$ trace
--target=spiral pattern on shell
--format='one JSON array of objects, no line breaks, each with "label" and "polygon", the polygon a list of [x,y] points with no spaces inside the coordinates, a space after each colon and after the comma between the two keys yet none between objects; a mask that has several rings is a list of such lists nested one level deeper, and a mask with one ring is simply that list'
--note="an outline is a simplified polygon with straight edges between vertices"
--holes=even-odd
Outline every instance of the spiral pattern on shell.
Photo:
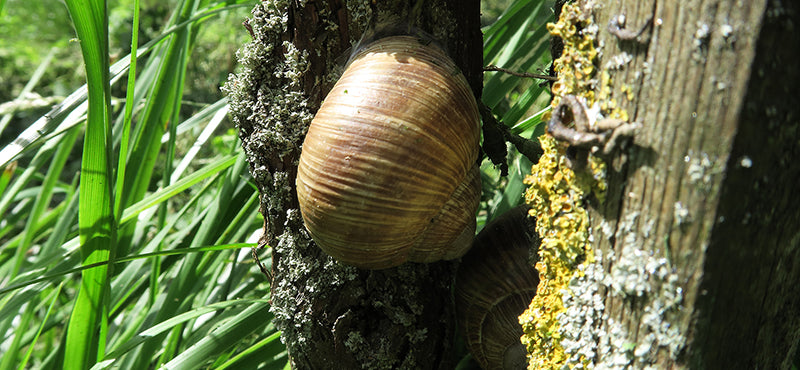
[{"label": "spiral pattern on shell", "polygon": [[529,206],[519,206],[505,213],[486,226],[475,239],[472,249],[464,256],[457,272],[455,291],[455,299],[457,319],[468,348],[478,363],[485,369],[525,369],[527,365],[525,349],[520,340],[523,332],[517,318],[528,306],[535,295],[540,278],[534,266],[540,241],[535,231],[534,219],[528,215]]},{"label": "spiral pattern on shell", "polygon": [[296,184],[299,204],[306,227],[317,244],[327,253],[342,262],[364,268],[388,268],[408,261],[429,262],[460,257],[469,248],[475,229],[475,216],[480,194],[480,177],[477,165],[479,138],[479,114],[476,102],[468,83],[454,63],[442,50],[415,37],[395,36],[378,40],[366,46],[356,54],[321,106],[310,126],[302,148]]}]

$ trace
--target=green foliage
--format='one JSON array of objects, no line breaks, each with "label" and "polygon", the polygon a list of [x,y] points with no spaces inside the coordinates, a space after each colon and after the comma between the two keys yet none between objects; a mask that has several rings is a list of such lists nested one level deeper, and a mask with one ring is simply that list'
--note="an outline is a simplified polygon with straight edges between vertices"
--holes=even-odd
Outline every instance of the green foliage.
[{"label": "green foliage", "polygon": [[[258,193],[251,182],[237,138],[226,118],[227,105],[218,88],[235,66],[234,52],[248,35],[239,25],[255,1],[173,0],[169,2],[125,0],[109,5],[103,1],[67,1],[69,13],[54,0],[27,2],[12,0],[1,3],[0,16],[9,27],[0,28],[0,72],[5,76],[3,102],[29,91],[66,98],[48,113],[19,113],[0,120],[0,215],[0,334],[2,338],[0,368],[160,368],[285,368],[288,357],[268,313],[269,285],[251,260],[249,245],[238,244],[261,228]],[[540,0],[517,0],[507,6],[485,30],[485,62],[521,72],[540,72],[548,66],[546,20],[552,13]],[[548,98],[539,82],[495,72],[487,73],[483,100],[515,133],[532,138]],[[512,150],[509,156],[510,175],[504,179],[489,163],[483,163],[484,199],[479,217],[482,222],[521,202],[521,177],[530,170],[530,162]],[[14,143],[4,144],[21,132],[25,114],[34,122]]]},{"label": "green foliage", "polygon": [[[518,72],[543,73],[550,63],[549,46],[549,34],[544,26],[553,16],[549,3],[541,0],[517,0],[511,2],[495,22],[484,28],[484,64],[502,67]],[[502,123],[510,127],[512,132],[527,138],[536,138],[542,131],[541,116],[549,102],[548,88],[542,81],[519,77],[500,72],[486,72],[484,76],[484,87],[482,100]],[[523,177],[530,172],[532,162],[521,155],[509,145],[509,175],[505,178],[486,160],[481,165],[483,186],[482,206],[479,215],[479,225],[489,221],[496,216],[521,203],[524,190],[522,182]]]},{"label": "green foliage", "polygon": [[0,13],[0,76],[3,76],[0,91],[0,102],[11,100],[18,95],[34,71],[46,58],[46,51],[52,49],[56,51],[56,57],[51,60],[42,80],[46,81],[39,90],[39,94],[44,96],[65,94],[82,83],[85,78],[77,63],[80,59],[80,46],[70,41],[74,34],[72,25],[66,8],[60,2],[49,0],[40,1],[8,0]]},{"label": "green foliage", "polygon": [[[211,45],[197,47],[202,29],[220,15],[241,19],[254,2],[183,1],[172,2],[157,34],[146,35],[139,46],[137,27],[128,28],[130,48],[114,46],[119,30],[109,30],[108,25],[138,24],[138,11],[118,20],[119,8],[108,10],[104,1],[67,1],[80,49],[88,83],[73,92],[20,140],[0,149],[0,214],[0,331],[3,335],[0,368],[149,368],[246,367],[285,368],[287,354],[270,322],[268,284],[250,259],[250,244],[230,244],[244,240],[261,227],[257,191],[249,180],[246,163],[231,135],[217,146],[207,145],[216,130],[226,127],[227,104],[217,88],[229,73],[213,62],[195,63],[197,49],[208,55]],[[205,91],[187,107],[184,86],[197,86]],[[131,49],[138,57],[114,56],[115,51]],[[128,88],[117,83],[130,67]],[[210,39],[216,43],[221,37],[217,23]],[[213,74],[192,75],[214,65]],[[139,8],[139,1],[126,1],[129,9]],[[196,80],[205,81],[199,85],[184,83]],[[19,5],[12,1],[4,10]]]}]

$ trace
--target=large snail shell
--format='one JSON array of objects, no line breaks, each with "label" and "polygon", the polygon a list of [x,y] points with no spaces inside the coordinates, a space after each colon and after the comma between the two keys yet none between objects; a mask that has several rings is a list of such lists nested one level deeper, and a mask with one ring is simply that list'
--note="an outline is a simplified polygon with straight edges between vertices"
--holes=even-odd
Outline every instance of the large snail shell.
[{"label": "large snail shell", "polygon": [[528,306],[535,295],[539,279],[532,260],[538,258],[536,253],[531,254],[532,246],[538,247],[539,241],[534,229],[534,220],[527,214],[529,207],[519,206],[505,213],[485,227],[476,238],[473,247],[463,258],[457,274],[455,291],[456,311],[459,325],[465,334],[465,340],[472,355],[484,369],[526,369],[526,352],[520,340],[523,332],[517,318]]},{"label": "large snail shell", "polygon": [[300,208],[307,228],[318,245],[337,260],[363,268],[388,268],[408,261],[427,262],[460,257],[469,248],[475,227],[474,217],[480,194],[480,178],[477,166],[479,131],[479,111],[469,85],[452,60],[439,48],[408,35],[380,39],[366,46],[356,55],[326,98],[311,124],[302,148],[296,184]]}]

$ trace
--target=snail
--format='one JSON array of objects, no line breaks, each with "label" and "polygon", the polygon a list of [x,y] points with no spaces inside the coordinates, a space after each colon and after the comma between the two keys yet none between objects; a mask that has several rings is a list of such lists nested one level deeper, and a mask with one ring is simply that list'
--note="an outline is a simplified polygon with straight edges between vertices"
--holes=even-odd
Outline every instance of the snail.
[{"label": "snail", "polygon": [[534,219],[528,215],[529,206],[519,206],[505,213],[486,226],[475,239],[473,247],[463,258],[457,273],[455,287],[455,302],[457,323],[462,330],[468,349],[483,369],[526,369],[526,351],[519,338],[524,334],[517,318],[529,305],[536,293],[539,277],[531,258],[538,259],[539,238],[534,230]]},{"label": "snail", "polygon": [[307,229],[317,245],[338,261],[361,268],[378,269],[396,266],[405,262],[429,262],[460,257],[470,246],[475,230],[475,217],[480,195],[480,175],[477,165],[479,150],[479,110],[470,86],[453,61],[435,44],[413,36],[388,36],[369,43],[355,54],[341,77],[329,93],[312,121],[302,147],[296,182],[297,195],[302,216]]}]

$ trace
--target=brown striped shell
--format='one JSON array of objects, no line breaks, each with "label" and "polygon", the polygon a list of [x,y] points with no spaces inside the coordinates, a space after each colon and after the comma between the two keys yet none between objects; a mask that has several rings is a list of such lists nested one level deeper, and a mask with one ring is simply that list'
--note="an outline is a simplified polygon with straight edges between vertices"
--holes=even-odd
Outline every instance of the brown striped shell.
[{"label": "brown striped shell", "polygon": [[505,213],[486,226],[475,239],[472,249],[464,256],[457,272],[455,294],[457,319],[468,348],[478,363],[485,369],[525,369],[527,365],[525,349],[520,340],[523,332],[517,318],[529,305],[535,294],[540,279],[534,267],[539,241],[534,225],[534,220],[528,215],[528,206],[519,206]]},{"label": "brown striped shell", "polygon": [[377,40],[359,51],[328,95],[311,123],[302,148],[296,184],[298,199],[305,224],[316,243],[326,252],[341,262],[364,268],[376,269],[392,267],[407,262],[429,262],[460,257],[469,248],[475,229],[475,216],[480,194],[480,177],[477,165],[479,133],[479,114],[476,102],[468,83],[454,63],[442,50],[415,37],[395,36]]}]

